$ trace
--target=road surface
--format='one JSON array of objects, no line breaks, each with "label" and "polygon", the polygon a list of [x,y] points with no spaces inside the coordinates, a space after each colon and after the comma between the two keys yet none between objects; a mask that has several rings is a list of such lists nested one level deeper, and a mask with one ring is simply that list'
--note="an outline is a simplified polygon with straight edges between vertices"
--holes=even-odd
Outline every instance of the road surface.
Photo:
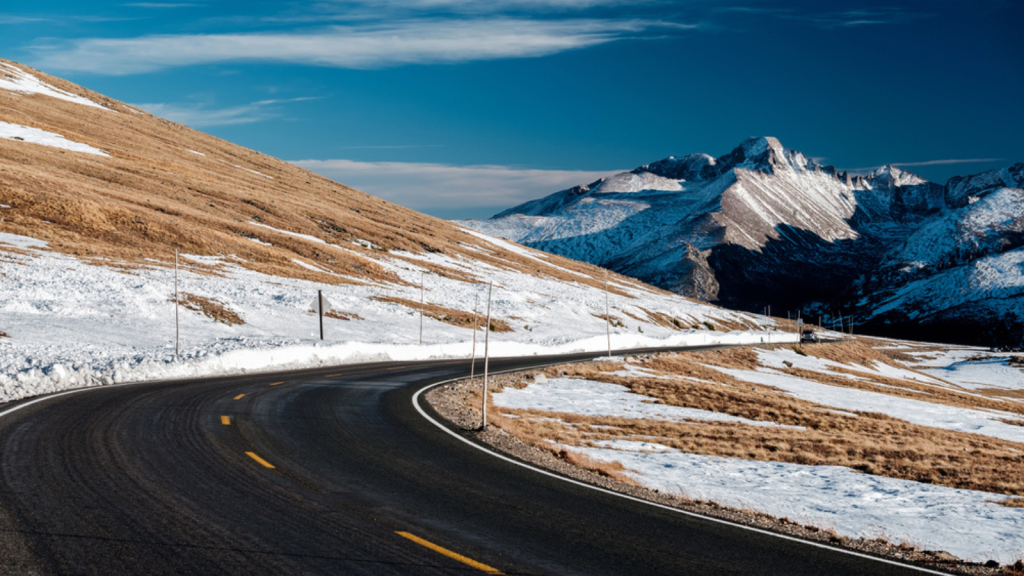
[{"label": "road surface", "polygon": [[[476,574],[484,572],[567,575],[646,574],[921,574],[913,569],[675,512],[594,490],[494,457],[425,419],[413,402],[415,393],[431,384],[468,374],[467,359],[354,365],[286,373],[103,387],[0,406],[0,574]],[[491,360],[492,372],[554,363],[554,356]]]}]

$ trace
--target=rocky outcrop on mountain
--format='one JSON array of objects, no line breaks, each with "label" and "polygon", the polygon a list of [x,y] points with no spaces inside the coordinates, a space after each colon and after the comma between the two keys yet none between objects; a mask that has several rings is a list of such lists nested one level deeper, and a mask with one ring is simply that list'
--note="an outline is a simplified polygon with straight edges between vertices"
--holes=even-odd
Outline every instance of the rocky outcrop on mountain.
[{"label": "rocky outcrop on mountain", "polygon": [[[981,327],[966,339],[977,342],[1013,339],[1014,327],[1024,321],[1024,282],[1019,271],[991,267],[1006,266],[1021,251],[1024,208],[1024,164],[951,180],[943,186],[891,165],[863,175],[841,172],[784,147],[775,137],[750,138],[729,153],[717,158],[704,154],[671,157],[590,184],[566,190],[505,211],[488,220],[465,222],[470,227],[553,253],[598,264],[676,292],[755,312],[771,304],[775,310],[799,310],[824,317],[853,315],[857,323],[881,333],[904,333],[963,324],[952,320],[984,312],[987,324],[1004,326],[997,331]],[[922,281],[938,282],[954,294],[929,300],[920,290]]]}]

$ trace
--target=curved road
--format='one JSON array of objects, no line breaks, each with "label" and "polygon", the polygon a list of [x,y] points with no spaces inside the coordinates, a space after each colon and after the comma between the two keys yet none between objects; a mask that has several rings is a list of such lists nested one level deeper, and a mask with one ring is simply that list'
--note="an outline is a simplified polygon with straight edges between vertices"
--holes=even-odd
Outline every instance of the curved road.
[{"label": "curved road", "polygon": [[[675,512],[583,487],[492,456],[425,419],[412,403],[417,390],[468,373],[468,360],[368,364],[277,374],[105,387],[9,404],[0,409],[0,574],[469,574],[498,571],[508,574],[830,574],[921,574],[918,570]],[[595,356],[587,355],[491,360],[493,372]]]}]

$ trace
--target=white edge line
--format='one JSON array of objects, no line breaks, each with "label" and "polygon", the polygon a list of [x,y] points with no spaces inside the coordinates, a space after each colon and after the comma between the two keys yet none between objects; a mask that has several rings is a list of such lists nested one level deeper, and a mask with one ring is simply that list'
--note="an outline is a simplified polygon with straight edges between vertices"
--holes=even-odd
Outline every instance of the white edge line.
[{"label": "white edge line", "polygon": [[[420,406],[418,400],[422,393],[438,386],[462,380],[468,380],[468,377],[459,377],[432,384],[417,391],[412,398],[412,404],[423,417],[451,436],[485,453],[505,461],[556,479],[564,481],[581,487],[688,516],[750,531],[831,551],[867,559],[914,570],[924,573],[948,576],[951,572],[942,572],[846,549],[827,545],[722,519],[696,513],[621,493],[564,476],[517,460],[473,442],[461,436],[428,415]],[[519,368],[491,373],[500,374],[523,371],[531,368]]]},{"label": "white edge line", "polygon": [[[16,411],[34,404],[62,396],[100,388],[100,386],[86,386],[49,395],[43,396],[15,406],[0,413],[0,418]],[[129,385],[129,383],[122,383],[122,384],[102,386],[104,388],[109,388],[117,386],[122,386]]]}]

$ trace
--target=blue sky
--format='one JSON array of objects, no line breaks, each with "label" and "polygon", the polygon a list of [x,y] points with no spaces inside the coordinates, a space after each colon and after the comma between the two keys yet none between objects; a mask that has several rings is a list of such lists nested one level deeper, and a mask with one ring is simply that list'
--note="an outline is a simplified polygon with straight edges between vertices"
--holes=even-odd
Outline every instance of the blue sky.
[{"label": "blue sky", "polygon": [[789,147],[843,169],[862,169],[894,162],[935,181],[1024,161],[1024,34],[1024,3],[1013,0],[747,1],[563,0],[325,0],[317,2],[209,1],[107,2],[36,0],[9,4],[0,11],[0,54],[220,137],[305,166],[376,195],[442,217],[484,217],[523,201],[668,156],[699,152],[723,155],[748,136],[773,135]]}]

